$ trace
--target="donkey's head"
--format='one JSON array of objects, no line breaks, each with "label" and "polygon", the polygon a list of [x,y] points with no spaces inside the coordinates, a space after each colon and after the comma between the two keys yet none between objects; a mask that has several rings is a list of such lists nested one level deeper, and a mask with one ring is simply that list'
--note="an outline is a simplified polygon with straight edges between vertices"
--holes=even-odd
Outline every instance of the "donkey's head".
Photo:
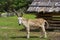
[{"label": "donkey's head", "polygon": [[14,11],[18,18],[18,24],[21,25],[22,24],[22,20],[23,12],[19,12],[18,14],[18,12],[14,10]]},{"label": "donkey's head", "polygon": [[20,13],[20,16],[18,16],[18,22],[20,26],[22,23],[23,17],[22,19],[23,13]]},{"label": "donkey's head", "polygon": [[22,23],[22,17],[18,17],[18,24],[21,25]]}]

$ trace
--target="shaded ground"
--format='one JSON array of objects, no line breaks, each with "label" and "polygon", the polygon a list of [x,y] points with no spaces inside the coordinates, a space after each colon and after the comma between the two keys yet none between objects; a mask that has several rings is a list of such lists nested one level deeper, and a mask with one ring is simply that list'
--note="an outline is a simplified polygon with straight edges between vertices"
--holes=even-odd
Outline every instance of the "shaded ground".
[{"label": "shaded ground", "polygon": [[[26,37],[26,31],[21,30],[13,28],[3,27],[0,29],[0,40],[27,40]],[[60,40],[60,31],[47,31],[48,38],[47,39],[41,38],[38,37],[41,36],[39,31],[37,32],[38,31],[34,32],[36,31],[31,31],[30,38],[29,40]]]},{"label": "shaded ground", "polygon": [[[60,40],[60,30],[50,30],[48,31],[47,29],[48,40]],[[30,30],[31,32],[32,33],[37,35],[38,37],[38,34],[42,33],[38,31],[40,30]],[[25,31],[25,29],[21,30],[19,31]],[[41,35],[40,34],[40,36],[41,36]]]},{"label": "shaded ground", "polygon": [[[60,30],[57,30],[53,31],[47,31],[48,39],[46,40],[60,40]],[[39,37],[39,34],[41,37],[40,33],[42,32],[35,32],[34,29],[32,33],[31,31],[31,35],[33,35],[32,38],[34,37],[34,33],[36,37]]]},{"label": "shaded ground", "polygon": [[48,32],[48,36],[50,40],[60,40],[60,32]]},{"label": "shaded ground", "polygon": [[[49,31],[51,32],[47,32],[48,38],[45,40],[60,40],[60,32],[58,31],[59,32],[55,31]],[[33,38],[39,38],[40,35],[41,37],[40,32],[31,32],[30,37],[31,38],[35,39]],[[20,31],[20,35],[21,33],[22,35],[14,37],[10,37],[13,38],[26,38],[26,32],[25,32]],[[42,37],[41,40],[44,40]],[[22,34],[24,33],[25,35]]]}]

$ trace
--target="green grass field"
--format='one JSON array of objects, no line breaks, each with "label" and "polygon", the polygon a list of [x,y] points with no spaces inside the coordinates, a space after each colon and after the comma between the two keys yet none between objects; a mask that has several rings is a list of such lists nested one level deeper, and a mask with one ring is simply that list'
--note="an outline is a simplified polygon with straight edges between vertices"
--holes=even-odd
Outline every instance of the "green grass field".
[{"label": "green grass field", "polygon": [[[19,31],[25,28],[21,25],[20,27],[18,24],[17,16],[12,16],[14,17],[7,17],[3,18],[5,17],[0,17],[0,40],[47,40],[49,39],[39,38],[39,32],[35,33],[37,32],[31,32],[30,36],[32,37],[30,39],[26,39],[26,32],[24,31]],[[35,17],[35,15],[28,14],[24,14],[24,17],[28,19],[34,19]]]}]

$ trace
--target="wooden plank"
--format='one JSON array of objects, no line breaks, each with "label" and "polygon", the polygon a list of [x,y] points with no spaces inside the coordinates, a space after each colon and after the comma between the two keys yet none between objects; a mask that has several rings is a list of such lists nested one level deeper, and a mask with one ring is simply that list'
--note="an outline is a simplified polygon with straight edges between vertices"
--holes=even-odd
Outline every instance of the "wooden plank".
[{"label": "wooden plank", "polygon": [[60,30],[60,27],[51,27],[53,26],[46,28],[47,29],[53,29]]},{"label": "wooden plank", "polygon": [[50,24],[50,26],[55,27],[60,27],[60,24]]},{"label": "wooden plank", "polygon": [[50,0],[35,0],[32,2],[48,2]]},{"label": "wooden plank", "polygon": [[60,18],[52,18],[52,20],[56,20],[59,21],[60,19]]},{"label": "wooden plank", "polygon": [[49,13],[45,12],[47,13],[37,13],[36,16],[60,16],[60,13]]},{"label": "wooden plank", "polygon": [[46,17],[38,16],[35,18],[43,18],[47,20],[52,20],[51,17]]},{"label": "wooden plank", "polygon": [[60,17],[60,15],[54,15],[51,17]]},{"label": "wooden plank", "polygon": [[60,21],[58,21],[48,20],[49,23],[54,24],[60,24]]}]

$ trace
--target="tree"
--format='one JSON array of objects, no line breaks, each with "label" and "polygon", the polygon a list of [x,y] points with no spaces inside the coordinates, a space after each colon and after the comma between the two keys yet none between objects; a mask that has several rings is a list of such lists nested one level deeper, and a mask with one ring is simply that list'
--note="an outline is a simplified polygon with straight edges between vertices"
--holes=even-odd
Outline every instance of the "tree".
[{"label": "tree", "polygon": [[21,7],[23,10],[24,6],[26,8],[29,6],[27,5],[31,3],[31,0],[0,0],[0,11],[4,11],[4,10],[8,12],[8,10],[12,10],[11,11],[14,9],[19,10]]}]

